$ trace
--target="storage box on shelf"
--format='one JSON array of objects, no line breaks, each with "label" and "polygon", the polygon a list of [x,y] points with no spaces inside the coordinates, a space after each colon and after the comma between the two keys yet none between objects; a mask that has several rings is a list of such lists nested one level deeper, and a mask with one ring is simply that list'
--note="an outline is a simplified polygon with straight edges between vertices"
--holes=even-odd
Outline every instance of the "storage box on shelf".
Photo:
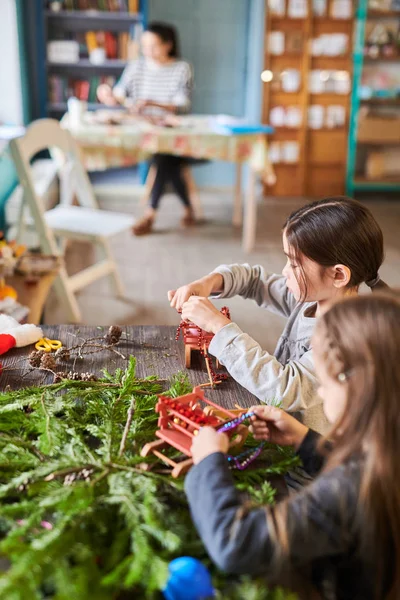
[{"label": "storage box on shelf", "polygon": [[393,115],[385,115],[373,114],[372,116],[368,114],[364,115],[360,114],[358,126],[358,142],[364,143],[381,144],[400,144],[400,115],[397,117]]},{"label": "storage box on shelf", "polygon": [[343,193],[345,182],[350,86],[352,63],[351,56],[354,6],[350,0],[270,0],[266,21],[266,43],[264,68],[263,119],[275,127],[271,148],[271,156],[277,175],[277,183],[272,189],[267,187],[266,192],[281,196],[288,195],[306,195],[317,196]]}]

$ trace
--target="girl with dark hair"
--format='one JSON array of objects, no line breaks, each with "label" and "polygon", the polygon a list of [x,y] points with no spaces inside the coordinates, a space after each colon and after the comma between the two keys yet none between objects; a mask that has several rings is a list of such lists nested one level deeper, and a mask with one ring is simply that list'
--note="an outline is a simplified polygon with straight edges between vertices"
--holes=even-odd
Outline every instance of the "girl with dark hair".
[{"label": "girl with dark hair", "polygon": [[[359,286],[364,282],[375,290],[385,285],[378,275],[384,256],[382,231],[369,210],[359,202],[345,197],[333,197],[309,204],[290,215],[283,227],[283,246],[287,259],[282,275],[266,274],[262,266],[238,265],[222,265],[211,274],[169,293],[170,306],[182,311],[182,317],[215,334],[209,350],[239,383],[265,403],[280,401],[283,409],[295,414],[302,422],[322,433],[326,432],[328,424],[323,413],[321,401],[316,394],[317,385],[310,339],[318,317],[335,301],[350,294],[357,294]],[[260,306],[287,318],[287,323],[273,355],[263,350],[257,342],[241,330],[237,324],[226,319],[207,297],[228,298],[236,295],[253,299]]]},{"label": "girl with dark hair", "polygon": [[225,457],[229,443],[227,436],[210,428],[203,428],[193,442],[192,454],[195,465],[186,478],[185,487],[195,525],[213,561],[226,572],[266,576],[268,583],[280,583],[292,588],[303,598],[319,597],[325,600],[398,600],[400,596],[400,412],[398,406],[400,395],[400,301],[395,296],[375,294],[350,297],[334,304],[318,321],[312,341],[317,376],[320,382],[318,392],[331,427],[328,437],[323,439],[281,409],[268,406],[253,407],[252,428],[255,438],[279,444],[294,446],[309,474],[317,477],[309,486],[272,507],[252,507],[245,504],[236,489]]},{"label": "girl with dark hair", "polygon": [[[142,57],[127,66],[116,86],[112,89],[108,84],[102,84],[98,89],[97,94],[100,101],[110,106],[122,103],[129,106],[135,112],[149,116],[165,115],[171,113],[187,112],[190,107],[192,87],[192,72],[189,64],[180,59],[178,37],[175,28],[167,24],[154,22],[148,26],[141,39]],[[182,166],[185,161],[180,157],[164,154],[156,154],[152,159],[157,170],[151,194],[150,204],[144,216],[134,225],[133,232],[137,235],[144,235],[151,231],[165,186],[169,181],[184,205],[184,214],[181,225],[188,226],[194,224],[195,220],[185,179],[182,174]]]}]

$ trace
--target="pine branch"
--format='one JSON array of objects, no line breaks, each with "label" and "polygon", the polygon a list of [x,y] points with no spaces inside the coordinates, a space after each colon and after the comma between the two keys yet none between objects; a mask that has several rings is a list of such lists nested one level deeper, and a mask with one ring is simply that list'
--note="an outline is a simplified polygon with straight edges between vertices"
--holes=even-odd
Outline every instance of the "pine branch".
[{"label": "pine branch", "polygon": [[[154,457],[143,459],[140,455],[142,444],[155,439],[158,417],[154,410],[158,392],[173,397],[190,392],[191,386],[186,374],[179,373],[165,386],[165,381],[156,377],[136,378],[135,359],[131,356],[126,370],[106,373],[100,381],[64,380],[49,385],[22,389],[0,395],[0,496],[2,503],[0,522],[0,554],[11,561],[10,569],[0,575],[0,597],[9,600],[52,599],[97,600],[116,599],[125,589],[133,597],[154,600],[164,585],[168,563],[177,556],[187,555],[199,558],[212,568],[192,524],[181,480],[173,480]],[[285,471],[293,464],[293,457],[285,451],[271,448],[266,451],[267,467],[234,474],[238,486],[256,504],[273,501],[274,490],[266,480],[266,472]],[[276,596],[265,590],[265,584],[238,578],[235,582],[236,598],[283,600],[285,596]],[[223,598],[230,598],[229,580],[212,569],[215,583]],[[142,470],[140,464],[145,461],[151,465],[151,471]],[[171,457],[179,454],[171,449]]]}]

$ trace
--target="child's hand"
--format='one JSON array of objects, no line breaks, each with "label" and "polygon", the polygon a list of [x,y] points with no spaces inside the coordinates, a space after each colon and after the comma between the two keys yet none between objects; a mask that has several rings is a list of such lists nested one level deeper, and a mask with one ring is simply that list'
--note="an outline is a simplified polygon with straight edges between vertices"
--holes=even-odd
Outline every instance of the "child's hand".
[{"label": "child's hand", "polygon": [[134,106],[136,112],[140,114],[141,113],[148,107],[151,107],[153,104],[152,100],[138,99]]},{"label": "child's hand", "polygon": [[203,297],[191,296],[188,301],[183,304],[182,311],[182,319],[190,321],[202,329],[208,332],[216,333],[223,327],[232,322],[228,318],[219,311],[211,302],[208,298]]},{"label": "child's hand", "polygon": [[211,427],[204,427],[199,430],[199,434],[193,438],[191,450],[193,461],[195,465],[202,461],[206,457],[216,452],[222,452],[226,454],[228,452],[229,444],[229,439],[227,435],[223,433],[219,433]]},{"label": "child's hand", "polygon": [[256,415],[251,418],[252,422],[250,429],[256,439],[260,440],[264,440],[284,446],[291,445],[298,449],[308,432],[308,428],[293,417],[281,409],[266,405],[255,406],[250,409]]},{"label": "child's hand", "polygon": [[217,274],[211,274],[184,286],[182,286],[176,290],[172,290],[168,291],[168,299],[172,307],[181,312],[184,303],[192,296],[208,297],[213,292],[223,291],[223,279],[221,275]]},{"label": "child's hand", "polygon": [[118,103],[114,95],[111,87],[107,84],[101,84],[97,89],[97,96],[100,102],[108,106],[116,106]]}]

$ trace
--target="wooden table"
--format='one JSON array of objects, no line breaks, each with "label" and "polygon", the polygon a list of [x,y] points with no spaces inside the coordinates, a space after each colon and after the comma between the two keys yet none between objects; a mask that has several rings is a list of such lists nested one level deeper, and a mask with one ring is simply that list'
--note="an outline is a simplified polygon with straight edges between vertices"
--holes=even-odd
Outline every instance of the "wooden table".
[{"label": "wooden table", "polygon": [[29,316],[27,319],[28,323],[39,324],[43,313],[45,303],[47,299],[51,287],[58,273],[55,269],[55,271],[40,276],[32,283],[28,282],[26,276],[16,274],[6,278],[6,284],[12,286],[16,291],[18,295],[18,302],[29,308]]},{"label": "wooden table", "polygon": [[[125,368],[130,355],[136,356],[137,362],[137,375],[141,377],[156,375],[167,378],[180,371],[186,372],[194,386],[208,381],[205,363],[198,352],[193,352],[193,368],[189,370],[185,369],[184,346],[182,339],[175,341],[176,328],[163,326],[127,326],[122,328],[126,339],[122,339],[116,348],[127,358],[125,360],[108,350],[86,356],[83,361],[77,361],[75,369],[80,372],[92,372],[97,375],[101,375],[101,370],[105,368],[113,373],[117,367]],[[0,358],[4,370],[0,377],[0,392],[9,386],[13,389],[35,385],[40,385],[52,382],[52,374],[38,369],[29,371],[28,362],[20,360],[28,356],[33,346],[12,350]],[[246,408],[258,403],[256,398],[231,378],[212,389],[205,388],[207,395],[215,402],[227,408],[234,408],[236,403]],[[57,326],[43,326],[44,335],[51,339],[59,339],[67,347],[77,344],[81,338],[101,337],[107,332],[107,327],[92,327],[72,325],[59,325]],[[60,363],[60,371],[72,369],[73,360],[66,363]],[[15,365],[15,370],[6,370]]]},{"label": "wooden table", "polygon": [[[216,130],[212,124],[216,117],[212,115],[188,115],[179,118],[180,126],[174,127],[162,127],[154,125],[143,119],[127,115],[117,124],[108,124],[99,122],[95,112],[89,112],[84,115],[81,125],[74,127],[70,126],[68,112],[60,122],[64,128],[68,129],[80,147],[82,159],[87,170],[97,170],[134,165],[156,153],[163,153],[199,159],[230,161],[236,164],[236,176],[233,215],[233,224],[240,227],[243,221],[242,247],[247,253],[253,250],[255,242],[257,213],[256,180],[259,176],[266,185],[274,185],[276,178],[268,153],[266,133],[229,134]],[[245,162],[249,167],[247,190],[242,207],[242,166]],[[274,129],[265,127],[266,132],[272,133]],[[119,114],[113,111],[114,117]]]}]

